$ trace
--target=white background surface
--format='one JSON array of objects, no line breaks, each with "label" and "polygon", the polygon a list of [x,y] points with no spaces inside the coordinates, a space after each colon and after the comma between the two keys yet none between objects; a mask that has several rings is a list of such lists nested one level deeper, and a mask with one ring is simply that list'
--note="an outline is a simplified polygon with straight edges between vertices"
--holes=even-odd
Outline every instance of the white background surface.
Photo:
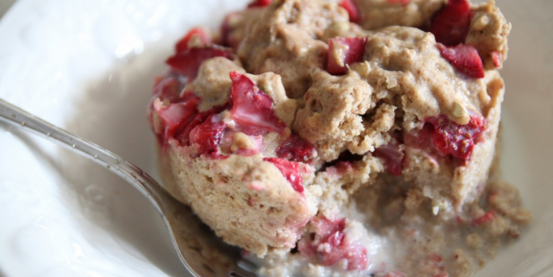
[{"label": "white background surface", "polygon": [[[244,6],[246,1],[218,0],[189,1],[183,0],[79,0],[19,0],[0,21],[0,97],[76,134],[104,146],[155,175],[154,140],[146,120],[146,106],[151,94],[152,77],[164,70],[163,60],[171,53],[174,42],[194,25],[218,26],[224,13]],[[113,174],[52,144],[0,124],[0,276],[183,276],[185,272],[169,242],[161,220],[145,198]],[[504,157],[502,166],[505,178],[519,187],[526,205],[534,214],[535,220],[521,240],[488,265],[478,276],[553,276],[553,252],[553,146],[553,0],[497,0],[498,5],[513,24],[508,62],[502,73],[507,82],[507,92],[504,108]]]}]

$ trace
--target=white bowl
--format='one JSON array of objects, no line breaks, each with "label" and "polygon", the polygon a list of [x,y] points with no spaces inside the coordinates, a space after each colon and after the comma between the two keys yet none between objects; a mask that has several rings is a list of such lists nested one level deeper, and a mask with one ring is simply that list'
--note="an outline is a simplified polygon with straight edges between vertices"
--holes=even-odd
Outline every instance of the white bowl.
[{"label": "white bowl", "polygon": [[[243,7],[247,1],[217,0],[190,1],[184,0],[79,0],[19,0],[0,21],[0,97],[74,133],[108,148],[155,175],[154,139],[146,120],[146,108],[154,75],[164,71],[163,60],[171,53],[174,42],[194,25],[217,26],[226,12]],[[170,243],[160,218],[147,200],[122,180],[105,170],[50,143],[0,124],[0,276],[187,276]],[[553,30],[553,0],[498,0],[497,4],[513,24],[508,62],[502,72],[507,84],[504,112],[503,177],[520,189],[525,206],[533,212],[534,220],[519,241],[500,254],[481,271],[477,276],[553,276],[553,161]]]}]

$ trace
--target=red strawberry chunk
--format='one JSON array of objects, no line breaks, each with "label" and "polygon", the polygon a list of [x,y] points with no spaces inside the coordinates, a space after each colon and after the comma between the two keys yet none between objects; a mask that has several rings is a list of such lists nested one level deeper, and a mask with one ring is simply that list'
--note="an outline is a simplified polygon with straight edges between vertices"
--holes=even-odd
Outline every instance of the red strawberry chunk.
[{"label": "red strawberry chunk", "polygon": [[453,46],[464,42],[470,28],[471,17],[470,6],[470,2],[467,0],[449,0],[446,6],[441,10],[435,14],[430,27],[430,31],[434,34],[436,41],[448,46]]},{"label": "red strawberry chunk", "polygon": [[469,123],[465,125],[461,125],[448,119],[444,114],[439,116],[426,119],[425,127],[429,127],[430,129],[432,141],[437,150],[443,154],[466,160],[471,156],[474,146],[480,139],[481,135],[485,129],[485,120],[477,116],[471,116]]},{"label": "red strawberry chunk", "polygon": [[265,7],[271,4],[272,0],[255,0],[255,1],[249,4],[248,7],[248,8],[259,7]]},{"label": "red strawberry chunk", "polygon": [[217,120],[215,115],[211,115],[202,123],[193,128],[190,133],[189,137],[190,145],[197,147],[199,154],[207,153],[208,154],[217,154],[219,151],[218,146],[220,143],[225,131],[226,125],[224,122]]},{"label": "red strawberry chunk", "polygon": [[362,61],[365,49],[366,42],[366,38],[355,37],[353,38],[348,38],[336,37],[328,40],[329,50],[328,54],[327,69],[328,72],[334,75],[341,75],[347,73],[348,69],[347,66],[354,63]]},{"label": "red strawberry chunk", "polygon": [[148,113],[148,119],[153,130],[156,134],[160,142],[164,140],[165,131],[167,122],[173,121],[171,116],[165,119],[166,124],[161,116],[160,118],[158,111],[162,111],[166,109],[167,103],[172,103],[180,101],[179,90],[180,86],[180,82],[175,78],[169,77],[156,77],[153,88],[153,92],[154,96],[150,102]]},{"label": "red strawberry chunk", "polygon": [[403,135],[403,139],[406,146],[413,147],[426,150],[430,152],[433,151],[434,147],[431,137],[434,130],[433,126],[430,124],[425,124],[422,129],[416,132],[404,133]]},{"label": "red strawberry chunk", "polygon": [[307,257],[309,258],[314,256],[317,255],[317,245],[313,243],[313,239],[309,239],[309,238],[304,237],[299,241],[298,240],[297,245],[298,251],[303,255],[301,256]]},{"label": "red strawberry chunk", "polygon": [[273,107],[273,102],[271,98],[260,90],[248,77],[235,71],[230,73],[230,77],[232,81],[231,94],[232,107],[231,112],[231,117],[236,123],[236,130],[252,136],[263,135],[269,132],[280,132],[287,126],[274,114]]},{"label": "red strawberry chunk", "polygon": [[319,251],[323,253],[321,256],[321,264],[327,266],[331,266],[338,262],[346,256],[347,252],[344,252],[345,249],[343,249],[342,244],[344,237],[344,233],[340,231],[336,231],[336,232],[325,238],[327,239],[322,241],[326,247],[330,246],[328,250],[328,248],[323,251]]},{"label": "red strawberry chunk", "polygon": [[175,133],[175,137],[180,141],[182,145],[190,145],[189,141],[190,133],[194,128],[205,121],[212,115],[217,114],[224,110],[226,106],[216,106],[209,110],[201,112],[196,111],[196,113],[192,116],[190,121],[176,134]]},{"label": "red strawberry chunk", "polygon": [[317,257],[321,265],[331,266],[342,260],[347,260],[347,270],[363,270],[368,267],[367,249],[361,245],[348,242],[345,231],[345,218],[336,220],[330,220],[325,217],[320,218],[314,218],[311,222],[315,230],[315,234],[314,238],[308,237],[304,237],[298,243],[298,249],[305,257]]},{"label": "red strawberry chunk", "polygon": [[211,47],[195,48],[190,48],[176,54],[165,61],[170,67],[186,77],[189,82],[196,78],[199,68],[204,61],[216,57],[224,57],[229,59],[233,59],[233,55],[228,49],[220,47],[212,46]]},{"label": "red strawberry chunk", "polygon": [[492,210],[486,213],[482,216],[478,218],[473,219],[472,221],[472,225],[477,226],[479,226],[487,223],[495,219],[496,217],[496,215],[494,211]]},{"label": "red strawberry chunk", "polygon": [[482,61],[477,50],[473,46],[469,45],[460,44],[456,46],[452,47],[448,47],[441,44],[436,44],[440,52],[442,57],[447,60],[450,64],[460,72],[471,78],[483,78],[485,75]]},{"label": "red strawberry chunk", "polygon": [[340,2],[340,6],[342,7],[348,12],[350,21],[355,23],[359,23],[361,18],[360,17],[359,11],[355,4],[354,5],[353,0],[343,0]]},{"label": "red strawberry chunk", "polygon": [[202,41],[203,45],[206,45],[211,43],[211,37],[207,34],[206,30],[202,28],[197,27],[192,29],[182,38],[182,39],[178,41],[175,47],[177,53],[180,52],[187,50],[189,48],[189,44],[190,40],[196,37],[200,39]]},{"label": "red strawberry chunk", "polygon": [[164,108],[162,103],[155,101],[154,104],[154,108],[158,114],[161,119],[163,124],[165,127],[165,134],[172,133],[182,124],[184,119],[185,119],[191,115],[191,111],[187,107],[189,103],[184,102],[180,103],[170,104]]},{"label": "red strawberry chunk", "polygon": [[429,258],[430,260],[436,263],[442,263],[443,259],[443,257],[441,255],[434,253],[429,256]]},{"label": "red strawberry chunk", "polygon": [[317,218],[313,219],[312,224],[315,228],[318,235],[322,237],[326,237],[338,231],[343,232],[345,229],[346,224],[345,219],[346,218],[331,220],[325,217],[321,217],[323,218]]},{"label": "red strawberry chunk", "polygon": [[326,172],[331,174],[335,174],[342,175],[346,174],[354,170],[353,164],[351,162],[347,161],[340,161],[336,163],[337,164],[328,168],[327,168]]},{"label": "red strawberry chunk", "polygon": [[[264,135],[269,132],[282,132],[286,126],[275,114],[273,108],[273,102],[271,98],[260,90],[249,78],[244,75],[237,72],[231,72],[230,76],[233,83],[231,89],[231,102],[232,106],[231,113],[231,118],[236,122],[235,130],[242,132],[252,137]],[[296,162],[309,162],[316,154],[316,150],[312,144],[295,135],[292,135],[276,149],[277,157]]]},{"label": "red strawberry chunk", "polygon": [[[166,82],[167,88],[172,90],[166,93],[155,90],[155,97],[151,104],[152,112],[156,112],[159,117],[159,123],[152,124],[158,136],[159,141],[166,144],[170,138],[176,138],[182,146],[195,145],[197,148],[197,153],[201,154],[205,153],[212,154],[218,154],[218,146],[225,130],[226,124],[216,121],[214,115],[219,113],[227,107],[225,106],[218,106],[203,112],[198,112],[197,107],[201,100],[194,93],[189,91],[184,93],[181,97],[173,93],[174,78],[170,77],[160,81],[158,85],[162,85]],[[154,126],[156,124],[162,125],[160,127]]]},{"label": "red strawberry chunk", "polygon": [[180,91],[181,84],[177,79],[172,77],[166,78],[161,78],[155,81],[153,89],[153,95],[154,95],[153,99],[159,98],[164,101],[168,100],[171,102],[178,102],[180,99],[180,95],[181,89]]},{"label": "red strawberry chunk", "polygon": [[273,163],[277,167],[292,186],[293,189],[300,193],[304,191],[303,183],[303,179],[300,172],[300,165],[297,163],[278,158],[264,158],[263,160]]},{"label": "red strawberry chunk", "polygon": [[502,53],[495,51],[493,51],[491,55],[493,64],[497,68],[501,68],[504,60],[503,55]]},{"label": "red strawberry chunk", "polygon": [[347,270],[362,270],[366,269],[368,265],[367,250],[364,246],[357,244],[355,245],[351,245],[347,251],[346,250],[346,255],[345,257],[348,262],[348,265]]},{"label": "red strawberry chunk", "polygon": [[383,159],[385,165],[387,170],[390,174],[398,176],[401,175],[402,170],[402,166],[404,155],[399,149],[398,145],[394,143],[390,143],[390,144],[378,147],[373,153],[374,156]]},{"label": "red strawberry chunk", "polygon": [[[317,247],[322,243],[328,242],[328,238],[333,235],[336,236],[336,233],[343,233],[345,226],[345,218],[341,219],[333,220],[328,219],[325,217],[321,218],[315,218],[311,220],[311,224],[312,224],[315,230],[315,234],[314,238],[305,237],[298,242],[298,250],[305,256],[310,257],[319,254],[316,252],[321,252]],[[322,259],[324,257],[318,256]],[[335,246],[340,244],[334,244]],[[336,239],[333,240],[336,242]]]},{"label": "red strawberry chunk", "polygon": [[164,107],[160,99],[153,102],[153,107],[159,116],[161,120],[163,127],[163,131],[162,138],[166,139],[173,136],[184,125],[191,120],[192,116],[196,113],[196,108],[200,100],[199,98],[192,94],[193,95],[186,95],[182,101],[176,103],[172,103]]},{"label": "red strawberry chunk", "polygon": [[[330,244],[334,246],[340,246],[343,242],[343,240],[345,236],[345,235],[342,231],[344,230],[338,230],[336,231],[326,238],[325,242]],[[332,264],[336,262],[338,261],[334,261]]]},{"label": "red strawberry chunk", "polygon": [[286,140],[277,148],[276,153],[279,158],[281,158],[296,162],[303,162],[308,163],[316,156],[316,151],[313,145],[307,141],[296,135],[292,135]]}]

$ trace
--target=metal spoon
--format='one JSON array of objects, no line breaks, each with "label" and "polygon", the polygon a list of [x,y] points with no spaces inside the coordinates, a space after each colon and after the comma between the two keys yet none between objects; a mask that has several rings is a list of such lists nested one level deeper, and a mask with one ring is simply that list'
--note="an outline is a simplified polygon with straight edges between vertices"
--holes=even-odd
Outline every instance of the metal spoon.
[{"label": "metal spoon", "polygon": [[0,98],[0,120],[39,135],[63,146],[105,167],[131,184],[147,198],[154,206],[162,217],[169,233],[174,247],[182,263],[194,277],[226,276],[241,277],[255,277],[250,273],[252,266],[240,258],[239,249],[225,244],[205,225],[195,216],[190,208],[176,200],[167,192],[150,176],[141,169],[109,151],[93,143],[78,137],[39,118],[11,104]]}]

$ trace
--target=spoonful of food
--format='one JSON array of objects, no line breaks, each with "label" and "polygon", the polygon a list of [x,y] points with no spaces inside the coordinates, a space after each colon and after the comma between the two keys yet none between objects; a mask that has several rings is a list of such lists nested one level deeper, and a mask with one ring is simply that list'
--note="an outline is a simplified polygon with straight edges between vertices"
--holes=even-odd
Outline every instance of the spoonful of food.
[{"label": "spoonful of food", "polygon": [[191,274],[196,277],[226,276],[243,277],[255,277],[252,273],[253,266],[240,258],[240,250],[224,243],[205,225],[199,219],[188,206],[176,200],[167,192],[149,175],[138,167],[107,150],[93,143],[78,137],[39,118],[11,104],[0,98],[0,120],[9,124],[20,127],[25,130],[39,135],[85,157],[109,170],[124,179],[145,196],[154,206],[161,216],[171,237],[172,243],[182,263]]}]

